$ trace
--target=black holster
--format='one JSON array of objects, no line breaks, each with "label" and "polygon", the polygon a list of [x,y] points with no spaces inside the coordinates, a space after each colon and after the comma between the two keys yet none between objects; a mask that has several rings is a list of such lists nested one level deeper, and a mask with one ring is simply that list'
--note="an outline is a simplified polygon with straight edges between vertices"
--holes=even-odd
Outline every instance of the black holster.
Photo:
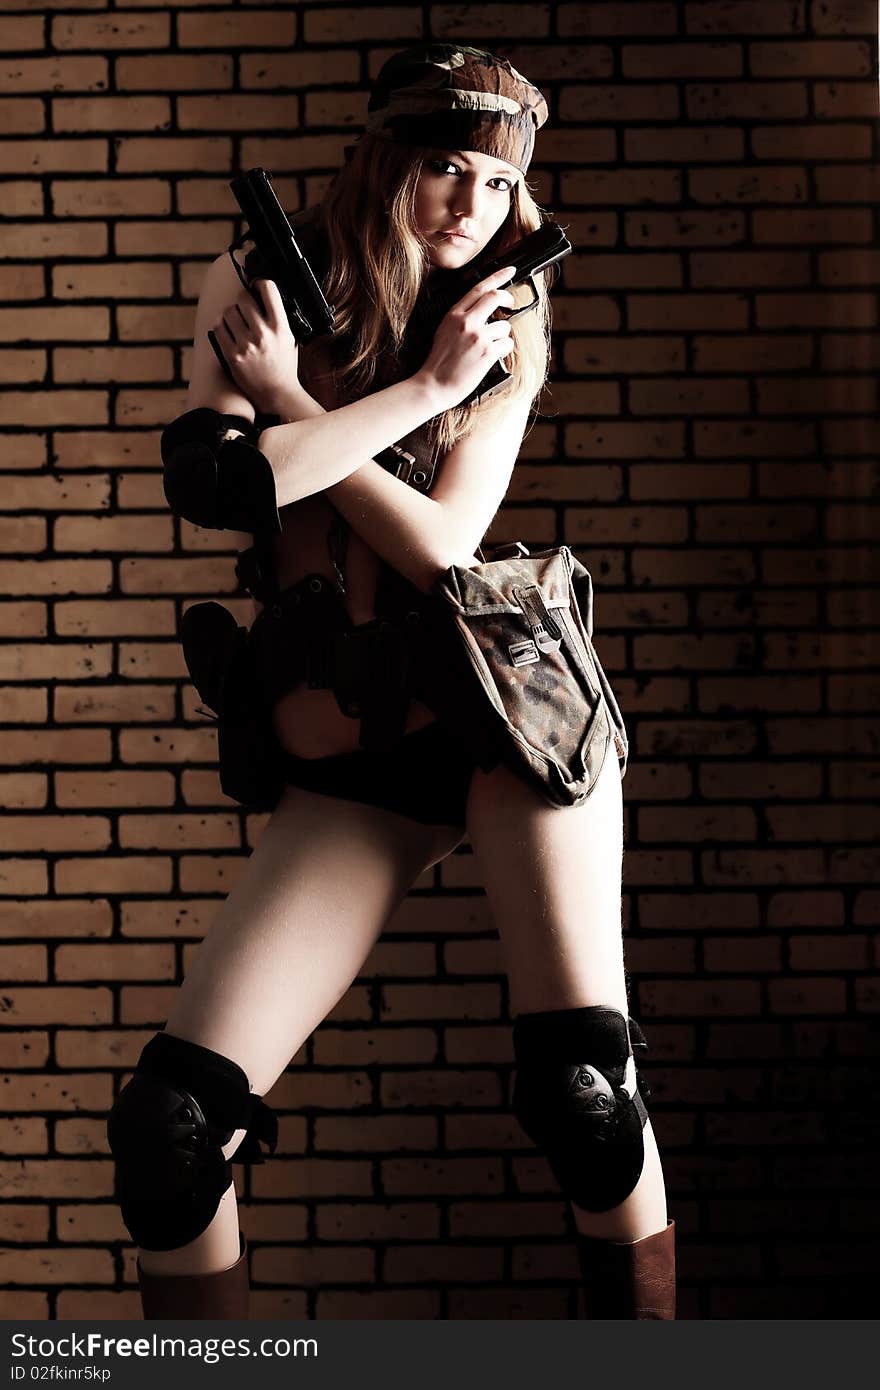
[{"label": "black holster", "polygon": [[220,783],[224,794],[253,810],[273,810],[284,786],[277,741],[255,677],[247,629],[237,624],[232,614],[216,601],[192,605],[183,616],[180,634],[184,656],[192,680],[202,700],[216,716]]}]

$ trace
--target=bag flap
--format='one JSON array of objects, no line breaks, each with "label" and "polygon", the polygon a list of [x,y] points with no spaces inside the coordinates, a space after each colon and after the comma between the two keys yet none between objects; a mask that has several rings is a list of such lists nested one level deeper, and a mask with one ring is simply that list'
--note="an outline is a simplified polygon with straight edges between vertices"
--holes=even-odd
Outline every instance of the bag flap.
[{"label": "bag flap", "polygon": [[453,565],[436,581],[434,592],[465,614],[518,613],[521,609],[514,596],[514,589],[538,585],[547,608],[569,606],[571,601],[570,575],[571,571],[571,552],[564,546],[557,549],[524,557],[518,556],[485,563],[472,568]]}]

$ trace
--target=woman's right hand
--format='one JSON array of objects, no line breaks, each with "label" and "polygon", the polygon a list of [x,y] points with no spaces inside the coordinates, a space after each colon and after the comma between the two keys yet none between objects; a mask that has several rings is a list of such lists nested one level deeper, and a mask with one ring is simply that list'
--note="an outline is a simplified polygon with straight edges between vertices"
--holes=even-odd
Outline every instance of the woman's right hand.
[{"label": "woman's right hand", "polygon": [[483,379],[493,364],[509,354],[513,348],[512,331],[506,319],[488,321],[491,314],[500,307],[514,307],[516,301],[512,292],[501,287],[512,279],[515,267],[507,266],[478,282],[447,313],[437,327],[429,355],[416,375],[427,383],[442,402],[441,410],[450,409],[466,398]]}]

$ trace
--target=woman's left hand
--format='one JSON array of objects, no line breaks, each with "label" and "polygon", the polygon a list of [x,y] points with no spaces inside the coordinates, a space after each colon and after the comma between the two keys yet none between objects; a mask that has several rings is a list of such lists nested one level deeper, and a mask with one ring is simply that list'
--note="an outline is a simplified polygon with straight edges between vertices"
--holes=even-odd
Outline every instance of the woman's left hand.
[{"label": "woman's left hand", "polygon": [[262,315],[256,301],[244,285],[236,300],[214,326],[214,333],[236,384],[260,413],[283,413],[284,403],[301,391],[298,376],[298,345],[293,335],[277,284],[273,280],[256,279],[252,283],[266,310]]}]

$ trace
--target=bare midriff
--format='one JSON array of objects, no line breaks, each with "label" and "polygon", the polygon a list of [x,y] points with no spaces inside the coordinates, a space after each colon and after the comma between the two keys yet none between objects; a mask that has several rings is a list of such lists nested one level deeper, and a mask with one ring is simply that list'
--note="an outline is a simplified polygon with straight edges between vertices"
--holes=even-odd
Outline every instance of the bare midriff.
[{"label": "bare midriff", "polygon": [[[359,747],[360,720],[343,714],[331,689],[310,689],[303,681],[277,700],[273,710],[273,725],[280,744],[295,757],[314,759],[354,751]],[[282,591],[310,573],[322,574],[335,587],[337,582],[326,538],[338,514],[322,494],[314,494],[289,505],[281,511],[282,532],[275,546],[276,579]],[[371,622],[376,616],[376,592],[381,562],[375,551],[353,530],[349,530],[345,567],[346,592],[343,599],[350,619],[356,625]],[[414,699],[410,703],[405,732],[413,732],[435,721],[434,711]],[[326,395],[311,386],[311,394],[328,408]],[[263,607],[254,600],[254,617]]]}]

